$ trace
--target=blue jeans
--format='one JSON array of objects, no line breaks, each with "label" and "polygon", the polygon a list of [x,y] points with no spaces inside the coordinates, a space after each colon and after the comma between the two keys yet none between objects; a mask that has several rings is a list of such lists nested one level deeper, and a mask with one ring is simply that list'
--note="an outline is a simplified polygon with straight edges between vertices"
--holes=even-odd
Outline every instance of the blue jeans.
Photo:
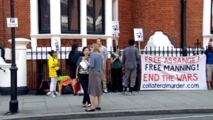
[{"label": "blue jeans", "polygon": [[90,98],[88,92],[88,85],[89,75],[87,74],[79,74],[79,80],[82,86],[84,93],[83,102],[81,103],[86,104],[87,101],[87,104],[91,104]]}]

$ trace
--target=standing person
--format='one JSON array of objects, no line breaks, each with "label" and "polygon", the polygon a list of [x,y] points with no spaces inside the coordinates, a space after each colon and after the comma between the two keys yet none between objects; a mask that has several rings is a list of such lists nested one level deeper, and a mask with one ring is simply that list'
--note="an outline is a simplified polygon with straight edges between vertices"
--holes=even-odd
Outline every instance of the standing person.
[{"label": "standing person", "polygon": [[102,41],[99,37],[99,39],[96,40],[98,41],[96,41],[100,49],[100,51],[103,57],[103,62],[102,77],[103,86],[103,90],[106,94],[108,92],[107,89],[106,73],[106,63],[108,56],[108,52],[106,47],[102,45]]},{"label": "standing person", "polygon": [[58,78],[57,71],[60,70],[59,60],[57,58],[57,52],[53,50],[47,53],[51,54],[50,55],[50,56],[48,60],[49,74],[50,80],[51,78],[50,89],[50,93],[48,93],[49,96],[49,94],[53,97],[60,96],[60,93],[56,91],[56,86]]},{"label": "standing person", "polygon": [[113,51],[111,55],[112,71],[112,80],[113,78],[112,84],[113,88],[112,88],[113,90],[111,91],[116,92],[118,92],[116,91],[122,92],[122,59],[119,47],[117,46],[115,47],[113,47]]},{"label": "standing person", "polygon": [[213,45],[212,47],[213,43],[211,42],[213,42],[211,38],[210,41],[209,41],[207,50],[205,51],[206,59],[206,66],[207,72],[206,70],[207,74],[206,73],[207,77],[207,81],[208,89],[212,89],[211,86],[212,77],[213,71],[213,47],[212,49]]},{"label": "standing person", "polygon": [[137,59],[139,59],[139,53],[138,49],[134,47],[135,41],[131,39],[130,41],[129,39],[129,47],[125,48],[123,52],[123,57],[122,62],[123,70],[125,73],[126,79],[124,81],[124,94],[126,94],[126,91],[129,84],[129,88],[130,92],[129,95],[133,95],[133,89],[135,85],[135,81],[137,76]]},{"label": "standing person", "polygon": [[[90,62],[89,79],[88,92],[92,97],[92,104],[90,108],[85,110],[87,112],[95,111],[95,109],[97,110],[101,110],[101,106],[102,98],[103,91],[101,81],[102,83],[101,77],[102,79],[102,74],[101,72],[103,68],[103,58],[101,54],[100,55],[100,50],[98,45],[97,44],[93,44],[92,47],[92,54],[90,56]],[[96,97],[98,100],[98,107],[95,107],[96,103]]]},{"label": "standing person", "polygon": [[70,70],[70,75],[72,79],[75,79],[77,65],[76,64],[80,56],[82,56],[82,54],[79,50],[78,52],[78,46],[79,48],[78,43],[77,45],[76,43],[72,45],[72,49],[69,54],[69,58],[68,56],[69,60]]},{"label": "standing person", "polygon": [[89,98],[88,89],[89,73],[89,57],[90,51],[88,47],[84,47],[82,51],[83,55],[83,56],[78,59],[77,66],[77,70],[75,70],[80,72],[76,72],[76,79],[80,79],[79,80],[82,86],[84,91],[84,95],[82,104],[84,104],[81,106],[86,107],[91,107],[90,96]]},{"label": "standing person", "polygon": [[[82,54],[79,50],[78,52],[78,46],[79,48],[78,43],[77,45],[76,43],[72,45],[72,49],[69,54],[68,61],[69,59],[70,71],[70,77],[74,80],[72,81],[76,82],[76,77],[75,79],[76,75],[76,72],[77,64],[76,64],[80,56],[82,56]],[[77,92],[79,91],[74,91],[74,95],[77,95]]]},{"label": "standing person", "polygon": [[[141,67],[140,64],[141,66],[141,61],[140,50],[139,52],[139,57],[140,55],[139,59],[136,60],[137,64],[137,74],[136,81],[134,89],[135,91],[139,91],[140,89],[140,85],[139,87],[140,83],[139,79]],[[138,49],[136,44],[133,45]]]}]

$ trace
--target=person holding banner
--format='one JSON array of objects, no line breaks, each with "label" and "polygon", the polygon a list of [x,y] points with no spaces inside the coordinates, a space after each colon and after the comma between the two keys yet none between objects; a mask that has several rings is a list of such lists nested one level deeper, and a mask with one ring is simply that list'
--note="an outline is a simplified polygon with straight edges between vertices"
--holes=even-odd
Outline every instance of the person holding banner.
[{"label": "person holding banner", "polygon": [[209,41],[207,50],[205,51],[206,59],[206,68],[207,72],[206,70],[207,74],[207,83],[209,91],[211,88],[212,90],[211,85],[213,71],[213,50],[212,46],[213,48],[212,43],[213,45],[212,40],[211,38],[210,41]]},{"label": "person holding banner", "polygon": [[114,48],[113,46],[113,52],[111,54],[112,72],[112,80],[113,78],[112,84],[113,88],[112,86],[112,91],[115,92],[122,92],[122,57],[120,51],[119,46],[115,46]]},{"label": "person holding banner", "polygon": [[[123,70],[125,73],[125,78],[127,79],[124,79],[124,95],[130,95],[131,97],[133,94],[133,89],[135,85],[135,81],[137,76],[137,59],[139,59],[139,53],[138,49],[134,46],[135,42],[135,41],[131,39],[130,41],[129,39],[129,47],[125,48],[123,52],[123,56],[122,61]],[[127,93],[127,87],[129,86],[130,93],[128,94]]]}]

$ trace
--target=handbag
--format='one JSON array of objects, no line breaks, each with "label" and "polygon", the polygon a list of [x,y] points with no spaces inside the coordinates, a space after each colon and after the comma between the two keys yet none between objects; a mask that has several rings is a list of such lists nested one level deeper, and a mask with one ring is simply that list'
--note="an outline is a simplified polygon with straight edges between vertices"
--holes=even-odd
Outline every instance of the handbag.
[{"label": "handbag", "polygon": [[80,81],[77,81],[71,85],[73,85],[73,92],[76,93],[81,89],[81,86]]},{"label": "handbag", "polygon": [[61,76],[62,74],[61,70],[59,69],[60,70],[56,70],[57,76]]}]

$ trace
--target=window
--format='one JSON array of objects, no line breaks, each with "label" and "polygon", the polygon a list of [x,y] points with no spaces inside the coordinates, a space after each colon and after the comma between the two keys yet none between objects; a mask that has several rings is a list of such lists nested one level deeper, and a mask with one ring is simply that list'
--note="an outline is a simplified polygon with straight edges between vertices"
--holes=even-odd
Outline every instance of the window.
[{"label": "window", "polygon": [[61,0],[61,33],[80,33],[80,0]]},{"label": "window", "polygon": [[104,0],[87,0],[87,33],[90,34],[104,34]]},{"label": "window", "polygon": [[38,2],[39,8],[38,10],[39,14],[39,33],[41,34],[50,33],[50,0],[39,0],[39,4]]}]

